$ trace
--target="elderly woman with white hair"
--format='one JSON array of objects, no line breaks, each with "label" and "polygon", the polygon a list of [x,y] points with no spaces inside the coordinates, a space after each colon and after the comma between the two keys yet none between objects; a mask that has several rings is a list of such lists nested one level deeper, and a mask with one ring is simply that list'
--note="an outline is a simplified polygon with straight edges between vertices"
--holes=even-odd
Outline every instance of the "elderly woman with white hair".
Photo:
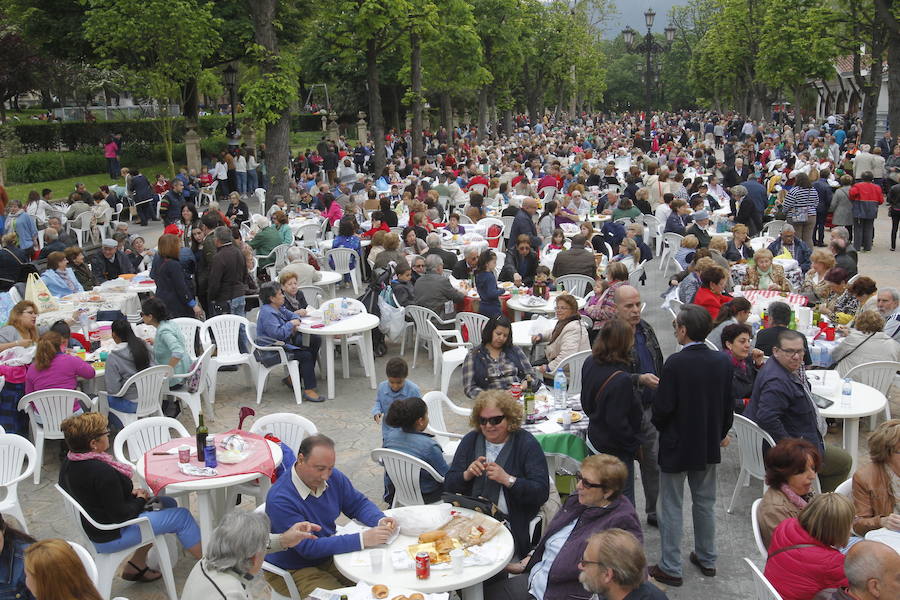
[{"label": "elderly woman with white hair", "polygon": [[286,272],[293,273],[297,278],[299,287],[314,285],[322,279],[322,273],[309,264],[307,258],[307,254],[304,249],[297,246],[292,246],[287,250],[286,257],[288,264],[279,272],[279,276]]},{"label": "elderly woman with white hair", "polygon": [[[257,233],[247,242],[257,255],[264,257],[270,254],[275,247],[284,243],[281,234],[275,226],[265,216],[257,214],[252,217],[253,223],[258,229]],[[259,267],[264,268],[276,262],[274,256],[268,258],[259,260]]]},{"label": "elderly woman with white hair", "polygon": [[205,557],[196,563],[185,583],[181,600],[249,600],[266,596],[261,592],[265,586],[264,579],[259,577],[266,554],[292,547],[304,539],[313,538],[320,527],[310,522],[299,522],[281,534],[270,534],[270,520],[264,513],[234,510],[214,530]]}]

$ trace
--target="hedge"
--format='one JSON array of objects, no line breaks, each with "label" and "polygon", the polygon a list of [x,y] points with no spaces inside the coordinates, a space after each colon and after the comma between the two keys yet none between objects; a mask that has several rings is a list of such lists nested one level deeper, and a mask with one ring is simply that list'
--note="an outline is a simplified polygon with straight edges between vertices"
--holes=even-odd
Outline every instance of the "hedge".
[{"label": "hedge", "polygon": [[[9,181],[18,184],[28,184],[106,172],[106,161],[101,151],[97,148],[83,148],[75,151],[65,152],[34,152],[13,157],[6,160],[6,176]],[[120,162],[124,166],[132,165],[138,167],[148,163],[156,163],[165,161],[165,150],[163,144],[145,144],[139,143],[125,146]],[[221,151],[227,147],[227,140],[221,136],[201,140],[201,151],[205,154]],[[173,155],[176,165],[186,162],[185,144],[175,144]]]},{"label": "hedge", "polygon": [[[57,151],[62,147],[71,150],[88,147],[93,148],[104,145],[111,133],[122,133],[126,149],[131,144],[157,144],[161,140],[156,119],[143,119],[139,120],[99,121],[90,123],[77,121],[61,122],[23,121],[13,125],[14,130],[26,152]],[[227,115],[211,115],[200,117],[198,131],[202,138],[210,137],[217,130],[223,130],[231,117]],[[292,115],[291,122],[292,131],[321,131],[321,116],[309,114]],[[175,119],[174,140],[182,142],[186,131],[184,119],[180,117]],[[341,115],[338,120],[342,124],[355,123],[356,118],[351,115]]]}]

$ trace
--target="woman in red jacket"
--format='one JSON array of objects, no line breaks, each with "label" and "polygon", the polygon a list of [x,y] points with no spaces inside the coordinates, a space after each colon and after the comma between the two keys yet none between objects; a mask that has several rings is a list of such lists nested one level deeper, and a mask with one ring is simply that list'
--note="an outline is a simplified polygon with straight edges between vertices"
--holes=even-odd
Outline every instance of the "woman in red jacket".
[{"label": "woman in red jacket", "polygon": [[844,555],[837,549],[848,545],[855,509],[849,499],[837,493],[824,493],[814,497],[801,512],[798,518],[785,519],[773,532],[769,548],[769,555],[764,574],[784,600],[811,600],[819,591],[829,588],[845,587],[849,584],[844,571]]},{"label": "woman in red jacket", "polygon": [[732,300],[731,296],[723,294],[728,276],[728,273],[724,267],[716,265],[706,267],[700,274],[701,285],[694,298],[693,303],[701,306],[709,312],[713,320],[717,318],[720,308],[725,304]]}]

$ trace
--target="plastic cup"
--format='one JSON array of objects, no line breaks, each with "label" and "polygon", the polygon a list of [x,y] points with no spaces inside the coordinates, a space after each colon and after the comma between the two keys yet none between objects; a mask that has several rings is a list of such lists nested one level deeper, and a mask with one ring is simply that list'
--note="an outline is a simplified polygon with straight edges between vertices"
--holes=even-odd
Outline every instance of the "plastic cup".
[{"label": "plastic cup", "polygon": [[452,572],[456,575],[463,574],[465,553],[462,549],[453,549],[449,554],[451,561]]},{"label": "plastic cup", "polygon": [[383,569],[384,551],[380,549],[372,549],[369,554],[371,568],[374,573],[381,573]]},{"label": "plastic cup", "polygon": [[181,445],[178,450],[179,462],[185,464],[190,463],[190,453],[191,447],[187,445]]}]

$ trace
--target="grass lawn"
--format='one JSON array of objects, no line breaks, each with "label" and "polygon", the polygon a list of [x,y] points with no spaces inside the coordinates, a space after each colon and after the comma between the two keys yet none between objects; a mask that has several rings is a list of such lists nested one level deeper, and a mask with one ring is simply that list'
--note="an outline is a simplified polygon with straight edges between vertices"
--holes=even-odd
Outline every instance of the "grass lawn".
[{"label": "grass lawn", "polygon": [[[292,153],[296,154],[298,151],[302,151],[315,149],[325,132],[319,131],[306,131],[302,132],[291,132],[290,145]],[[356,146],[357,139],[348,137],[346,142],[352,146]]]},{"label": "grass lawn", "polygon": [[[66,198],[75,188],[75,184],[79,182],[85,183],[87,189],[92,193],[98,190],[101,185],[124,184],[124,179],[110,180],[108,174],[102,173],[36,183],[5,186],[10,199],[26,200],[29,191],[34,190],[40,192],[44,187],[53,190],[53,199],[60,200]],[[167,163],[163,162],[141,168],[141,170],[152,183],[154,175],[159,172],[166,173],[168,168]]]}]

